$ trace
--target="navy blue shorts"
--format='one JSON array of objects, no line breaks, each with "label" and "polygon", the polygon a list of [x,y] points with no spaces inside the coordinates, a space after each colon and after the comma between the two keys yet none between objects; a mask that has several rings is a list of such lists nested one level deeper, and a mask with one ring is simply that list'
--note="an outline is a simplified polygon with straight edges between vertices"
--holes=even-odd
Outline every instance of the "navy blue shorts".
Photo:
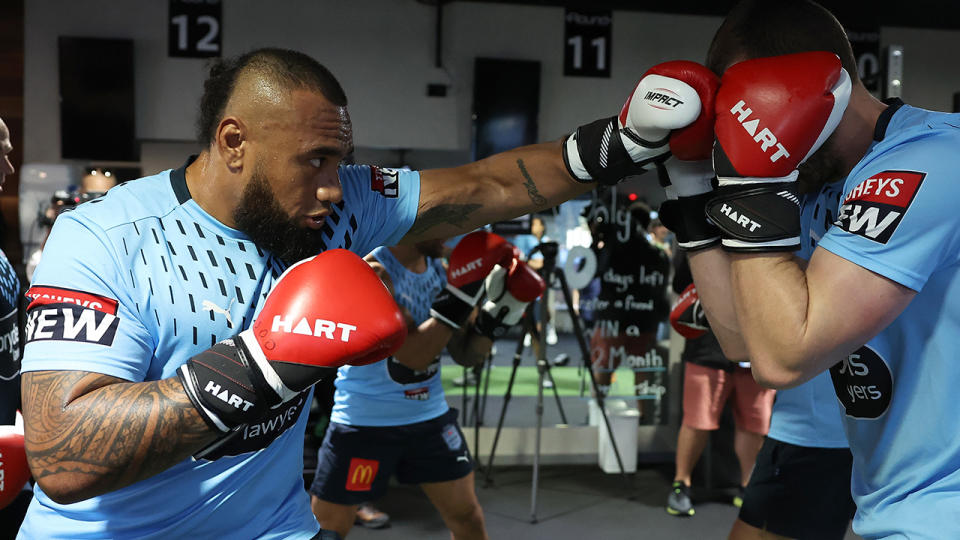
[{"label": "navy blue shorts", "polygon": [[760,451],[744,495],[739,518],[748,524],[775,534],[792,538],[815,538],[819,540],[843,539],[857,508],[849,491],[853,456],[847,448],[818,448],[798,446],[767,437]]},{"label": "navy blue shorts", "polygon": [[400,483],[414,484],[450,481],[467,476],[473,469],[472,461],[462,432],[456,422],[458,411],[450,408],[445,414],[431,420],[407,425],[378,427],[353,426],[331,422],[319,452],[317,468],[310,492],[322,500],[338,504],[353,505],[379,498],[385,493],[391,476],[395,474]]}]

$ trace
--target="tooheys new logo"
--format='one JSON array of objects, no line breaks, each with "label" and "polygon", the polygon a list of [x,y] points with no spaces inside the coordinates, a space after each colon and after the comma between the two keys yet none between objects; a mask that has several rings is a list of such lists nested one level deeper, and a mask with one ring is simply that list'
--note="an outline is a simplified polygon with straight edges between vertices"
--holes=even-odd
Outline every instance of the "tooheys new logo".
[{"label": "tooheys new logo", "polygon": [[371,175],[371,190],[378,192],[385,197],[390,198],[397,198],[399,190],[399,172],[394,169],[375,167],[370,167]]},{"label": "tooheys new logo", "polygon": [[50,340],[83,342],[107,346],[112,345],[120,321],[116,314],[118,304],[117,300],[91,293],[64,288],[44,286],[33,286],[25,294],[31,301],[27,308],[27,321],[25,327],[25,342]]},{"label": "tooheys new logo", "polygon": [[923,171],[882,171],[861,182],[844,198],[835,224],[846,231],[883,244],[887,243],[914,199],[926,175]]}]

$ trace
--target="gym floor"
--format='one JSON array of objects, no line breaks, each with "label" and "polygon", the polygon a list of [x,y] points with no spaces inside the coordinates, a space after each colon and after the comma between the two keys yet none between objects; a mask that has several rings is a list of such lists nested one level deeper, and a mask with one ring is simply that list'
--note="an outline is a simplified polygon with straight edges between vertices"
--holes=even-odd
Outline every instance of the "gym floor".
[{"label": "gym floor", "polygon": [[[673,517],[664,510],[673,474],[672,455],[651,463],[642,463],[626,483],[621,475],[604,473],[597,465],[554,465],[541,467],[537,494],[536,523],[531,523],[532,466],[526,465],[494,467],[492,486],[484,488],[482,475],[478,473],[477,492],[484,511],[489,537],[495,539],[546,539],[601,538],[605,540],[642,538],[646,540],[686,538],[725,539],[739,511],[731,503],[735,489],[709,489],[699,486],[695,475],[693,494],[697,514],[688,518]],[[374,504],[391,516],[391,527],[382,531],[354,527],[349,536],[353,540],[417,539],[422,540],[449,538],[449,533],[429,501],[417,487],[398,484],[394,481],[386,495]],[[529,351],[521,363],[505,425],[533,425],[537,375]],[[511,365],[515,341],[508,339],[493,358],[494,374],[484,418],[485,425],[495,425]],[[566,368],[552,368],[561,395],[578,395],[580,354],[572,336],[561,334],[558,345],[549,347],[549,359],[565,352],[571,358]],[[452,386],[452,379],[463,376],[463,370],[444,357],[442,374],[448,401],[453,407],[462,408],[461,389]],[[586,423],[586,401],[577,399],[563,399],[569,423]],[[551,393],[546,393],[544,425],[560,421]],[[849,530],[846,539],[860,538]],[[471,436],[469,428],[463,428],[467,436]]]}]

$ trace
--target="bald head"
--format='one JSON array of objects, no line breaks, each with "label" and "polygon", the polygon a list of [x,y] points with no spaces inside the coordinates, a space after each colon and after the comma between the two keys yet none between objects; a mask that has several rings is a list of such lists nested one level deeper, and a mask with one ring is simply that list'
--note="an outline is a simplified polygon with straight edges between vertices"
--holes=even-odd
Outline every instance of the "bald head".
[{"label": "bald head", "polygon": [[4,121],[0,118],[0,190],[6,175],[14,173],[15,169],[9,159],[9,155],[13,148],[10,139],[10,132]]},{"label": "bald head", "polygon": [[334,106],[343,107],[347,105],[347,98],[340,84],[328,69],[305,54],[290,50],[269,48],[255,50],[240,56],[217,61],[211,65],[201,101],[197,129],[198,140],[205,145],[213,140],[220,120],[227,115],[228,106],[231,113],[244,114],[263,114],[277,106],[283,107],[292,91],[305,90],[319,93]]}]

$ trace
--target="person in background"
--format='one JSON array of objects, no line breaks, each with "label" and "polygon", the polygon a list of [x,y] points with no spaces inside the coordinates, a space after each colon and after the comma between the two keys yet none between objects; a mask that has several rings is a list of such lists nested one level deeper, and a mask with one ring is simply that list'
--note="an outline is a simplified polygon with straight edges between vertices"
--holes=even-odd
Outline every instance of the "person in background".
[{"label": "person in background", "polygon": [[[547,228],[544,219],[539,216],[532,216],[531,221],[531,230],[530,234],[517,235],[511,239],[520,251],[522,257],[533,270],[541,271],[543,267],[543,254],[534,250],[541,243],[552,241],[550,237],[546,235]],[[545,299],[539,299],[535,301],[532,309],[537,330],[542,333],[544,326],[540,320],[541,316],[540,301],[547,301],[546,341],[548,345],[555,345],[558,341],[558,336],[552,321],[555,319],[554,296],[552,289],[548,289]],[[531,338],[528,333],[525,337],[525,346],[529,346]]]},{"label": "person in background", "polygon": [[[22,344],[19,316],[22,312],[21,284],[13,266],[4,253],[0,250],[0,427],[0,507],[0,537],[11,538],[15,536],[32,497],[30,484],[25,481],[30,476],[26,460],[21,458],[24,449],[22,426],[16,428],[21,402],[20,376]],[[10,154],[13,150],[9,129],[0,118],[0,191],[2,191],[6,176],[15,173],[15,168],[10,160]]]},{"label": "person in background", "polygon": [[[475,494],[472,461],[457,419],[457,411],[448,407],[440,377],[440,354],[445,347],[457,363],[468,367],[483,361],[496,337],[518,321],[529,302],[543,292],[543,282],[536,273],[517,258],[512,246],[493,232],[478,231],[465,236],[452,251],[449,272],[439,263],[443,250],[443,240],[424,241],[410,246],[377,247],[367,258],[410,317],[410,330],[405,344],[389,358],[373,364],[340,368],[337,374],[335,400],[331,421],[318,456],[317,472],[310,489],[313,510],[322,527],[346,537],[355,519],[358,505],[383,496],[394,473],[402,483],[418,484],[439,512],[454,539],[487,539],[482,510]],[[500,261],[485,282],[487,300],[478,315],[474,314],[465,323],[457,324],[431,308],[435,297],[445,291],[449,279],[456,282],[457,271],[487,253]]]},{"label": "person in background", "polygon": [[725,358],[716,337],[710,331],[695,289],[685,253],[680,251],[674,261],[675,271],[672,286],[679,298],[671,313],[671,324],[686,340],[681,358],[684,363],[683,418],[678,434],[674,477],[667,503],[667,513],[679,516],[692,516],[695,512],[691,497],[691,476],[711,433],[719,428],[721,415],[727,402],[732,399],[735,424],[734,450],[740,466],[740,479],[737,493],[733,500],[735,506],[742,507],[744,489],[750,479],[758,453],[770,426],[771,413],[776,391],[762,387],[753,379],[748,363],[734,363]]},{"label": "person in background", "polygon": [[101,196],[117,184],[116,178],[110,171],[106,171],[100,168],[89,169],[82,178],[79,187],[73,186],[67,190],[59,190],[54,194],[39,223],[45,228],[44,236],[38,248],[31,253],[27,261],[25,272],[28,281],[32,281],[33,274],[42,257],[42,253],[51,229],[58,216],[63,212],[87,201]]}]

